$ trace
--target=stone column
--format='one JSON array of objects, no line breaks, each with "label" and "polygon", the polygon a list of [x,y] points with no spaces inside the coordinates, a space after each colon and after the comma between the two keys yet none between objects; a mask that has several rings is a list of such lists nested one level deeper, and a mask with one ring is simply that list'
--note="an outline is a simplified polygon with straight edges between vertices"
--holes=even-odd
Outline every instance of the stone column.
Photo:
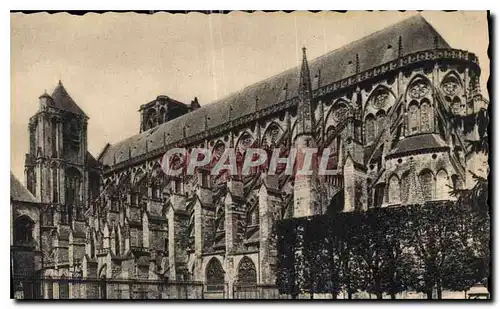
[{"label": "stone column", "polygon": [[259,222],[260,226],[259,230],[260,236],[259,257],[260,271],[260,284],[275,284],[276,280],[276,276],[275,269],[277,253],[276,243],[277,239],[274,230],[274,225],[278,216],[277,212],[281,199],[276,188],[267,187],[266,185],[262,185],[259,191]]},{"label": "stone column", "polygon": [[187,229],[189,217],[186,211],[186,199],[184,195],[172,194],[170,198],[170,202],[171,204],[167,211],[168,233],[168,247],[169,255],[168,259],[169,267],[169,281],[177,281],[182,274],[178,271],[186,269],[187,259],[187,254],[188,240]]}]

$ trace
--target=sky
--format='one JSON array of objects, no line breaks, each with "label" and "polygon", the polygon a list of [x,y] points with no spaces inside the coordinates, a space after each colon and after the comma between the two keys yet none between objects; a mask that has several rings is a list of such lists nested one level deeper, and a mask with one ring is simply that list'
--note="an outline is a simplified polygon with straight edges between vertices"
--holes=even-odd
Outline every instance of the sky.
[{"label": "sky", "polygon": [[[312,59],[418,13],[415,12],[369,12],[353,11],[344,14],[332,12],[256,13],[251,14],[239,12],[206,15],[199,13],[180,14],[158,13],[152,15],[125,13],[86,14],[82,16],[73,16],[66,13],[52,14],[11,14],[11,171],[24,183],[24,158],[29,146],[28,125],[29,119],[38,109],[38,97],[46,90],[50,95],[60,80],[75,101],[89,117],[88,134],[88,150],[96,157],[107,142],[115,143],[139,132],[139,107],[163,94],[188,104],[196,95],[202,106],[254,83],[300,64],[302,47],[306,45],[308,58]],[[420,13],[444,38],[454,48],[468,50],[478,56],[482,69],[482,92],[487,98],[486,85],[489,74],[488,31],[485,11],[450,12],[426,11]]]}]

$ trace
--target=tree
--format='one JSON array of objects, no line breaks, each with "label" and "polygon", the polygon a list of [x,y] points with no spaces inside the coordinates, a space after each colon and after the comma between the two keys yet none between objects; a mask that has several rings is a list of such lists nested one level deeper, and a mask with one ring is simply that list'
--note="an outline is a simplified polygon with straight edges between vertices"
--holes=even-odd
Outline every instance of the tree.
[{"label": "tree", "polygon": [[357,242],[356,238],[359,233],[359,228],[363,223],[360,219],[360,212],[356,212],[352,213],[343,213],[335,222],[335,234],[338,235],[338,239],[335,245],[335,249],[338,253],[340,272],[340,279],[341,285],[348,295],[348,299],[352,299],[352,295],[359,290],[362,275],[361,273],[359,259],[356,253]]},{"label": "tree", "polygon": [[433,289],[437,288],[437,296],[440,300],[442,290],[446,264],[450,262],[454,257],[455,251],[456,233],[454,233],[455,227],[450,219],[449,208],[441,204],[430,204],[425,205],[417,205],[407,207],[410,222],[409,229],[407,247],[410,252],[414,254],[414,265],[412,268],[412,276],[409,281],[409,285],[417,291],[426,293],[428,299],[432,299]]}]

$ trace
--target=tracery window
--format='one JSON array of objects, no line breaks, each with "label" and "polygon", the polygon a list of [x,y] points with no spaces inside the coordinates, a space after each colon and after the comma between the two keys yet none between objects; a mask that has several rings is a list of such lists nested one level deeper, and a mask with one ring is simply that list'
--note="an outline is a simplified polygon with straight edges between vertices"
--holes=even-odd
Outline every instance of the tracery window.
[{"label": "tracery window", "polygon": [[427,95],[430,91],[429,83],[424,80],[421,79],[416,81],[410,86],[409,92],[410,96],[411,97],[415,99],[420,99]]},{"label": "tracery window", "polygon": [[435,184],[434,183],[434,177],[431,171],[427,169],[423,171],[422,171],[419,177],[419,180],[423,196],[423,200],[425,201],[429,201],[433,199],[434,193]]},{"label": "tracery window", "polygon": [[398,176],[394,175],[390,178],[389,183],[388,199],[390,204],[395,204],[400,203],[401,200],[400,196],[401,190],[399,181]]},{"label": "tracery window", "polygon": [[237,283],[252,284],[256,284],[257,282],[257,274],[255,265],[251,259],[246,256],[241,259],[241,260],[238,267],[238,276]]},{"label": "tracery window", "polygon": [[337,103],[333,108],[332,112],[332,116],[333,124],[335,127],[339,125],[346,117],[348,112],[348,109],[345,103]]},{"label": "tracery window", "polygon": [[367,116],[365,122],[365,127],[366,143],[370,143],[373,142],[375,135],[375,117],[371,114]]},{"label": "tracery window", "polygon": [[206,269],[206,280],[207,284],[211,285],[215,285],[215,289],[219,288],[223,290],[224,288],[224,279],[225,273],[221,264],[219,260],[218,259],[214,257],[209,262]]},{"label": "tracery window", "polygon": [[432,119],[433,119],[432,115],[432,111],[429,100],[423,100],[422,102],[420,111],[421,115],[421,132],[430,132],[432,129]]},{"label": "tracery window", "polygon": [[386,116],[384,111],[379,111],[377,114],[376,132],[375,137],[377,137],[383,130],[385,124],[385,120]]},{"label": "tracery window", "polygon": [[459,88],[459,84],[456,78],[452,76],[448,76],[450,77],[445,78],[442,83],[442,89],[445,94],[451,96],[455,96],[457,93]]},{"label": "tracery window", "polygon": [[415,102],[410,105],[409,112],[409,123],[410,133],[417,133],[419,130],[419,109],[417,103]]},{"label": "tracery window", "polygon": [[373,100],[373,106],[376,108],[384,108],[387,104],[389,97],[389,93],[386,91],[379,91],[375,96]]}]

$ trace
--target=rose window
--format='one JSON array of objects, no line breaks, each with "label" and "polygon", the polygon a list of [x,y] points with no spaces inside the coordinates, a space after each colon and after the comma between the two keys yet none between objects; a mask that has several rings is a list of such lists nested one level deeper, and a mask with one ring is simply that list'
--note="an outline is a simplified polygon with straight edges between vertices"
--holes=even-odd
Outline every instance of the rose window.
[{"label": "rose window", "polygon": [[419,99],[423,97],[428,94],[429,90],[429,84],[421,80],[416,82],[415,82],[410,89],[410,95],[412,98]]}]

